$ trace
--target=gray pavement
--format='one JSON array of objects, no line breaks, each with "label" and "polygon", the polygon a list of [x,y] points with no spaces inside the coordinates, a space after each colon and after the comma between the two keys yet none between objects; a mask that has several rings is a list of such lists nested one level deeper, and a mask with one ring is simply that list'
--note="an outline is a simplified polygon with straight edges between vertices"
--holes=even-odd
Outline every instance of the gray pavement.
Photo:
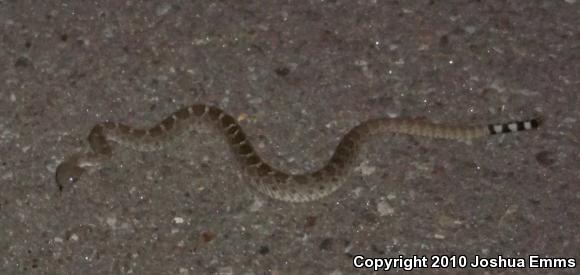
[{"label": "gray pavement", "polygon": [[[6,1],[0,1],[0,226],[0,274],[369,274],[371,270],[353,268],[354,256],[388,258],[426,256],[431,265],[438,255],[447,255],[473,262],[475,257],[524,259],[529,267],[529,256],[572,258],[563,265],[580,262],[580,107],[580,1],[342,1]],[[205,128],[183,137],[162,151],[145,153],[119,147],[110,163],[60,192],[54,181],[54,169],[65,156],[87,145],[86,137],[94,124],[108,119],[138,126],[151,126],[180,107],[200,102],[219,106],[238,119],[265,160],[282,169],[295,172],[317,169],[329,158],[341,135],[359,122],[372,117],[397,116],[468,125],[542,117],[546,123],[538,130],[465,143],[393,135],[374,138],[364,146],[360,164],[343,189],[320,201],[301,205],[278,202],[251,193],[218,133]],[[431,269],[414,267],[417,273],[498,273],[578,274],[578,268],[536,269]],[[389,271],[403,273],[403,268],[393,268]]]}]

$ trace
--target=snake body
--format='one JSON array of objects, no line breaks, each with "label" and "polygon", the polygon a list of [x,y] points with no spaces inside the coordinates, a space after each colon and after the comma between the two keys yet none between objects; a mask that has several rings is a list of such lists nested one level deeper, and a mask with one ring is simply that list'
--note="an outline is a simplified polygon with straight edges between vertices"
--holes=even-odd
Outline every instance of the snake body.
[{"label": "snake body", "polygon": [[354,168],[359,148],[369,137],[383,133],[394,133],[457,140],[468,140],[490,135],[534,129],[538,127],[540,120],[534,119],[501,124],[491,124],[483,126],[451,126],[404,118],[385,118],[371,119],[361,123],[353,128],[342,137],[332,156],[320,170],[299,174],[286,173],[269,165],[259,156],[241,127],[232,116],[217,107],[201,104],[196,104],[176,111],[159,123],[148,129],[136,129],[124,124],[107,121],[94,126],[88,137],[90,148],[84,152],[74,154],[66,158],[56,169],[56,182],[61,189],[66,186],[75,183],[87,169],[97,169],[111,158],[113,151],[113,142],[142,151],[158,150],[181,133],[185,132],[198,122],[205,122],[215,126],[225,135],[227,142],[236,158],[249,178],[249,184],[258,191],[274,199],[292,202],[303,202],[316,200],[329,195],[340,187]]}]

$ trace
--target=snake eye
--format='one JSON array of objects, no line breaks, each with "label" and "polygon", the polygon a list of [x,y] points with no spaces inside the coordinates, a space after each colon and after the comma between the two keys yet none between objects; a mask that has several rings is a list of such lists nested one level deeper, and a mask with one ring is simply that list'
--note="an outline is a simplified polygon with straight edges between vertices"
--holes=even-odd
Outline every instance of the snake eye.
[{"label": "snake eye", "polygon": [[65,161],[58,166],[56,170],[56,182],[58,186],[61,191],[66,186],[76,183],[80,177],[84,173],[84,169],[78,166],[74,163],[69,162]]},{"label": "snake eye", "polygon": [[78,181],[78,177],[74,176],[70,176],[66,179],[67,181],[67,183],[72,184],[76,183]]}]

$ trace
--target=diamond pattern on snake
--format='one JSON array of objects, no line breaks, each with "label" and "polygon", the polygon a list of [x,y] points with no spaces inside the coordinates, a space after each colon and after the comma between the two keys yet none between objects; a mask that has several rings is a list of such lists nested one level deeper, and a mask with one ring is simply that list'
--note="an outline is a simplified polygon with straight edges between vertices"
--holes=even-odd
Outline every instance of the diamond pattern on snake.
[{"label": "diamond pattern on snake", "polygon": [[354,169],[361,145],[372,136],[389,133],[455,140],[468,140],[500,134],[536,129],[540,123],[540,119],[535,119],[499,124],[491,124],[479,126],[453,126],[403,118],[380,118],[367,120],[354,127],[343,136],[331,157],[324,166],[315,171],[299,174],[288,173],[273,167],[261,158],[252,145],[248,137],[233,117],[218,108],[203,104],[196,104],[179,110],[170,115],[159,123],[148,129],[137,129],[124,124],[107,121],[94,126],[88,137],[89,148],[82,152],[73,154],[60,163],[56,170],[55,178],[60,189],[78,181],[86,171],[98,169],[113,156],[113,142],[140,151],[159,150],[175,137],[202,122],[215,126],[223,133],[236,159],[240,163],[243,170],[249,177],[249,185],[259,192],[274,199],[291,202],[302,202],[313,201],[328,196],[344,184],[347,177]]}]

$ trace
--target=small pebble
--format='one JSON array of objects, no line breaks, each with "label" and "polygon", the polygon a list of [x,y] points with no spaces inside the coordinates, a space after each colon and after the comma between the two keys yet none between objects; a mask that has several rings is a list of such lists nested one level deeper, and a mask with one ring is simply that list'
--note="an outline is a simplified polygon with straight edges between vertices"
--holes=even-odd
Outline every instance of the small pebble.
[{"label": "small pebble", "polygon": [[553,152],[547,151],[541,151],[535,155],[536,161],[541,165],[545,167],[553,165],[556,161],[556,157],[555,157]]},{"label": "small pebble", "polygon": [[380,216],[389,216],[393,215],[395,211],[394,210],[386,201],[382,201],[377,204],[377,211],[378,211]]}]

